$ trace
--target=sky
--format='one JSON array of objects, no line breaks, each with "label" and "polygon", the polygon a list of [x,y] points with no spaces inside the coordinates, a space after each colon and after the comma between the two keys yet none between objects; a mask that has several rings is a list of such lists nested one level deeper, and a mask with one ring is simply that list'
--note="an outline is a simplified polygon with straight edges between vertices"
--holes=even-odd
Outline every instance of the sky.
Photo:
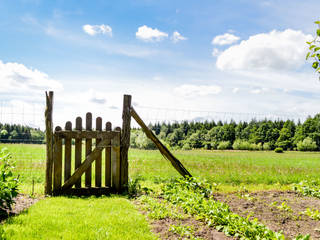
[{"label": "sky", "polygon": [[94,116],[100,116],[121,126],[122,99],[124,94],[132,95],[133,106],[148,120],[215,119],[215,113],[230,114],[230,119],[245,113],[247,117],[255,117],[257,113],[262,115],[275,114],[286,116],[298,116],[319,113],[320,83],[317,75],[305,59],[307,48],[306,42],[314,37],[316,28],[314,21],[319,20],[320,4],[318,0],[250,0],[158,1],[154,0],[110,1],[58,0],[54,1],[34,0],[0,0],[0,121],[15,122],[43,127],[43,107],[45,103],[45,91],[54,90],[54,123],[63,125],[65,121],[73,120],[78,116],[84,117],[86,112],[91,111]]}]

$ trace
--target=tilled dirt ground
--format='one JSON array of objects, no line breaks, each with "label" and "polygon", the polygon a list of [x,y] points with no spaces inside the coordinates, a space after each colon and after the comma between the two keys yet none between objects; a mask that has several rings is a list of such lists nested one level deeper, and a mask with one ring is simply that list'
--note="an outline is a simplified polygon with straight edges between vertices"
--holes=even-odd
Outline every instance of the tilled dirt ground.
[{"label": "tilled dirt ground", "polygon": [[[304,214],[307,208],[320,210],[320,199],[312,197],[304,197],[292,191],[281,192],[279,191],[266,191],[264,192],[246,193],[244,192],[223,194],[221,193],[214,193],[214,199],[227,203],[230,207],[232,211],[246,218],[250,213],[251,219],[256,218],[262,223],[274,231],[278,232],[282,231],[288,239],[291,239],[301,234],[301,235],[310,234],[311,239],[320,239],[320,220],[314,220],[310,217]],[[219,232],[213,228],[208,227],[204,223],[193,218],[189,218],[181,220],[175,220],[168,218],[159,220],[148,219],[152,227],[153,232],[157,234],[162,239],[180,239],[178,235],[169,231],[170,225],[184,225],[193,226],[195,231],[194,236],[204,239],[218,240],[235,239],[235,238],[225,236],[223,233]],[[142,210],[143,215],[147,213]]]},{"label": "tilled dirt ground", "polygon": [[1,210],[2,214],[0,214],[0,222],[4,221],[6,219],[10,216],[13,216],[18,214],[24,210],[29,208],[32,205],[37,202],[40,198],[31,197],[28,195],[20,194],[13,200],[15,200],[15,204],[13,205],[11,210]]},{"label": "tilled dirt ground", "polygon": [[252,214],[252,218],[256,218],[271,229],[275,231],[279,231],[283,230],[283,233],[289,238],[295,237],[299,234],[305,235],[306,234],[310,234],[312,239],[320,239],[320,221],[311,219],[311,218],[303,213],[307,208],[320,210],[320,199],[312,197],[304,197],[292,191],[281,192],[277,191],[266,191],[268,192],[244,193],[222,194],[214,194],[215,199],[227,203],[230,207],[232,211],[244,217],[248,216],[248,214]]}]

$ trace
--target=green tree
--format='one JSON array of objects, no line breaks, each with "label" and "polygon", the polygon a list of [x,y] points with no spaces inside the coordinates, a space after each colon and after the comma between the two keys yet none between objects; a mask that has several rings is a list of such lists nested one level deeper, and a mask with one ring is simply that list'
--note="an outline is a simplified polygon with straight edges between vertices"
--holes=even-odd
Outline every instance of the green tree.
[{"label": "green tree", "polygon": [[[312,66],[315,70],[317,72],[320,74],[320,21],[316,21],[315,24],[317,24],[316,36],[315,37],[312,41],[306,43],[309,45],[309,51],[306,56],[306,59],[312,59]],[[319,79],[320,81],[320,76]]]}]

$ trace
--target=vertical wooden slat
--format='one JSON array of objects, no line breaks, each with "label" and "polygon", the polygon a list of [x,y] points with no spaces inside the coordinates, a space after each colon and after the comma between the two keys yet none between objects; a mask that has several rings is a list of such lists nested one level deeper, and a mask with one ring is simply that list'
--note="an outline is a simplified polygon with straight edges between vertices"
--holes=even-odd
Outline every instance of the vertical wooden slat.
[{"label": "vertical wooden slat", "polygon": [[[91,187],[92,170],[91,166],[90,166],[85,173],[85,186],[87,187]],[[92,129],[92,115],[89,111],[86,115],[86,129],[87,131],[91,131]],[[92,150],[92,139],[86,139],[86,143],[85,154],[87,157],[89,153],[90,154]]]},{"label": "vertical wooden slat", "polygon": [[[54,157],[53,155],[54,161],[54,174],[53,191],[56,195],[58,193],[61,187],[62,175],[62,139],[56,136],[55,135],[54,142]],[[60,131],[62,130],[61,127],[57,126],[55,129],[55,131]]]},{"label": "vertical wooden slat", "polygon": [[[102,154],[100,153],[96,160],[95,165],[95,186],[97,187],[101,187],[101,165],[102,157],[101,159]],[[102,119],[101,117],[97,117],[96,120],[96,131],[102,131]],[[102,139],[96,139],[96,146],[98,145],[101,140]]]},{"label": "vertical wooden slat", "polygon": [[[72,150],[71,139],[70,137],[66,137],[65,140],[65,148],[64,159],[65,163],[64,168],[64,182],[65,182],[70,178],[71,174],[71,154]],[[72,123],[69,121],[67,121],[65,126],[65,130],[70,131],[72,130]]]},{"label": "vertical wooden slat", "polygon": [[[75,170],[81,165],[82,149],[82,139],[76,139],[75,142]],[[81,117],[77,117],[76,120],[76,130],[81,131],[82,131],[82,119]],[[77,188],[81,188],[81,176],[80,179],[75,183],[75,187]]]},{"label": "vertical wooden slat", "polygon": [[121,136],[121,189],[125,191],[126,189],[127,191],[128,181],[128,151],[130,144],[130,134],[131,126],[130,128],[131,120],[131,116],[130,112],[131,104],[131,96],[129,95],[124,95],[123,104],[123,111],[122,116],[123,122]]},{"label": "vertical wooden slat", "polygon": [[122,191],[121,190],[121,175],[120,168],[121,170],[120,160],[121,162],[120,155],[120,133],[121,129],[116,127],[115,132],[119,133],[111,140],[111,153],[112,173],[112,187],[118,192]]},{"label": "vertical wooden slat", "polygon": [[[111,187],[111,146],[110,148],[111,141],[108,141],[107,143],[107,147],[105,149],[105,186],[107,187]],[[112,129],[112,124],[109,122],[107,122],[106,125],[106,131],[111,131]]]},{"label": "vertical wooden slat", "polygon": [[52,178],[53,158],[53,124],[52,120],[53,100],[53,93],[51,90],[48,94],[46,91],[46,107],[45,114],[46,134],[46,165],[45,186],[45,194],[51,195],[52,193]]}]

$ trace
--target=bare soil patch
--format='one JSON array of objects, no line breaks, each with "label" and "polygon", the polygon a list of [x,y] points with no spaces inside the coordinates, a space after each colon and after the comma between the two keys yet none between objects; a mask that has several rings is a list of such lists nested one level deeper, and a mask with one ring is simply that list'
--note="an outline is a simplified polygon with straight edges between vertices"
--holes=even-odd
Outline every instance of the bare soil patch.
[{"label": "bare soil patch", "polygon": [[17,215],[23,211],[27,209],[32,205],[41,199],[43,197],[31,197],[28,195],[23,194],[19,194],[14,200],[15,200],[15,204],[13,205],[11,210],[7,209],[0,209],[0,222],[2,222],[6,219],[11,216]]},{"label": "bare soil patch", "polygon": [[227,237],[224,233],[220,232],[213,228],[209,227],[204,223],[191,217],[184,219],[175,219],[167,218],[158,220],[149,218],[147,215],[147,211],[141,209],[141,205],[139,201],[134,201],[140,212],[145,215],[147,220],[151,226],[151,230],[161,239],[167,239],[171,240],[176,239],[188,239],[186,238],[181,238],[181,236],[170,231],[169,230],[172,225],[177,225],[175,226],[182,225],[191,226],[194,230],[194,237],[211,240],[224,240],[237,239],[232,237]]},{"label": "bare soil patch", "polygon": [[[286,237],[291,238],[295,237],[299,234],[305,235],[309,233],[312,239],[320,239],[320,221],[311,219],[311,218],[303,213],[307,208],[320,210],[320,199],[302,196],[292,191],[281,192],[277,191],[265,191],[267,192],[243,193],[234,193],[224,194],[218,193],[214,194],[215,199],[227,203],[230,207],[232,211],[244,217],[248,216],[248,214],[252,214],[251,218],[257,218],[260,222],[264,224],[274,231],[280,231],[282,230]],[[285,201],[284,205],[281,204]],[[283,206],[289,206],[287,207],[280,207]]]}]

